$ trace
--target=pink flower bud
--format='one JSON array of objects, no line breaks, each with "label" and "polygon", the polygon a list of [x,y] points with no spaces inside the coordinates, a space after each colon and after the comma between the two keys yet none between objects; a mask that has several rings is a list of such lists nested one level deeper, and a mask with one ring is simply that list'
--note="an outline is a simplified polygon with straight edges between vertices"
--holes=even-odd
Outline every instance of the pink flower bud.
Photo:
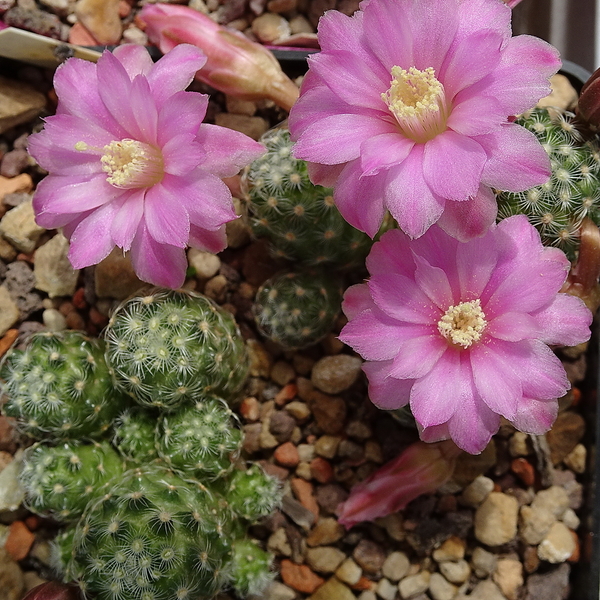
[{"label": "pink flower bud", "polygon": [[68,585],[54,581],[50,581],[39,585],[29,591],[23,599],[24,600],[80,600],[81,596],[78,588],[73,585]]},{"label": "pink flower bud", "polygon": [[423,494],[433,492],[446,482],[453,475],[456,459],[462,451],[450,440],[428,444],[421,441],[412,444],[396,458],[385,465],[365,480],[353,488],[348,499],[337,507],[338,521],[348,529],[360,522],[385,516],[402,509],[412,500]]},{"label": "pink flower bud", "polygon": [[505,3],[511,8],[513,8],[523,0],[504,0]]},{"label": "pink flower bud", "polygon": [[187,43],[195,45],[207,55],[207,64],[196,74],[196,78],[227,94],[249,100],[270,99],[288,112],[298,97],[298,88],[282,71],[279,64],[271,52],[259,44],[251,41],[239,32],[222,27],[205,15],[189,7],[158,3],[144,5],[139,17],[146,25],[146,32],[151,42],[158,45],[162,52],[166,53],[180,43]]},{"label": "pink flower bud", "polygon": [[591,127],[592,131],[597,131],[600,127],[600,67],[589,78],[582,88],[578,102],[577,109],[578,116],[586,122]]}]

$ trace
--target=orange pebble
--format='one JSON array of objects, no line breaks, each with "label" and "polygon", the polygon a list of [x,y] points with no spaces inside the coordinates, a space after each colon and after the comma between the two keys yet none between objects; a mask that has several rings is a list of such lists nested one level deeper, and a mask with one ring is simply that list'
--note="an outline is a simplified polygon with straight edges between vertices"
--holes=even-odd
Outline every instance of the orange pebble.
[{"label": "orange pebble", "polygon": [[35,539],[35,535],[29,530],[23,521],[15,521],[10,526],[7,539],[5,543],[5,549],[14,561],[19,561],[25,558],[29,553]]},{"label": "orange pebble", "polygon": [[294,468],[299,464],[300,460],[298,451],[295,445],[288,441],[277,447],[273,456],[276,462],[283,467]]},{"label": "orange pebble", "polygon": [[69,32],[69,36],[68,41],[72,44],[84,46],[96,46],[100,45],[99,43],[93,36],[81,23],[77,22],[71,28]]},{"label": "orange pebble", "polygon": [[532,464],[524,458],[520,457],[521,458],[515,458],[511,463],[511,469],[513,473],[518,476],[525,485],[529,487],[534,485],[535,481],[535,470]]},{"label": "orange pebble", "polygon": [[314,514],[317,520],[319,517],[319,507],[313,492],[313,484],[301,478],[292,478],[291,483],[291,487],[294,494],[300,503]]},{"label": "orange pebble", "polygon": [[18,336],[18,329],[9,329],[5,334],[0,340],[0,358],[4,355],[16,340]]},{"label": "orange pebble", "polygon": [[275,397],[274,401],[277,406],[282,406],[284,405],[295,397],[296,397],[298,389],[296,384],[291,383],[284,386],[278,393]]},{"label": "orange pebble", "polygon": [[326,581],[317,575],[306,565],[298,565],[287,559],[283,559],[280,568],[280,573],[284,583],[293,589],[302,593],[311,594]]}]

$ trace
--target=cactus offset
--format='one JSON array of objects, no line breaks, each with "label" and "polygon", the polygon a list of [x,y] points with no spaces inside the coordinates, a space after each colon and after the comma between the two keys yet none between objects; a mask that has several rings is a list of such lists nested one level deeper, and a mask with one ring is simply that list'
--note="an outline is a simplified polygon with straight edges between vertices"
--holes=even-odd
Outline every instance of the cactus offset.
[{"label": "cactus offset", "polygon": [[550,157],[552,173],[550,180],[542,185],[523,192],[498,192],[498,218],[502,219],[517,214],[525,214],[540,233],[544,245],[560,247],[572,261],[579,244],[579,229],[584,218],[589,216],[598,226],[600,222],[600,148],[595,140],[584,141],[574,124],[574,115],[570,113],[561,113],[554,109],[535,108],[520,117],[517,122],[534,133]]},{"label": "cactus offset", "polygon": [[50,437],[58,439],[97,437],[107,430],[115,414],[127,403],[121,394],[114,390],[111,376],[104,359],[104,343],[100,340],[89,338],[80,332],[67,331],[55,333],[42,333],[34,335],[25,351],[11,349],[4,358],[0,375],[5,380],[4,391],[8,399],[3,409],[5,415],[17,418],[22,431],[28,435],[40,439]]},{"label": "cactus offset", "polygon": [[111,479],[121,476],[124,471],[123,461],[111,446],[106,442],[85,445],[77,442],[70,442],[53,447],[38,443],[27,450],[23,465],[19,477],[26,493],[25,505],[32,511],[43,516],[50,516],[59,521],[71,521],[79,518],[88,503],[104,493],[103,489]]},{"label": "cactus offset", "polygon": [[241,517],[252,522],[268,515],[280,505],[282,497],[281,484],[277,479],[265,473],[259,465],[253,464],[246,470],[235,470],[229,482],[225,494],[231,510]]},{"label": "cactus offset", "polygon": [[249,539],[240,539],[234,541],[232,545],[232,555],[230,571],[231,584],[238,596],[244,598],[249,595],[257,595],[263,592],[267,586],[274,578],[275,574],[271,570],[272,557],[265,551],[258,547],[256,543]]},{"label": "cactus offset", "polygon": [[204,296],[185,291],[157,291],[151,294],[126,301],[113,314],[105,332],[107,347],[106,357],[114,373],[116,386],[132,396],[137,402],[145,406],[173,409],[184,403],[191,403],[200,394],[213,393],[229,397],[240,389],[247,375],[248,365],[244,344],[233,316]]},{"label": "cactus offset", "polygon": [[267,132],[260,140],[266,147],[267,153],[255,161],[246,169],[244,177],[248,195],[251,228],[257,237],[266,237],[272,245],[274,255],[309,266],[333,264],[342,269],[362,265],[373,242],[370,238],[347,223],[340,214],[333,201],[333,190],[310,183],[305,161],[296,159],[291,155],[292,144],[288,129],[278,128]]},{"label": "cactus offset", "polygon": [[155,435],[157,416],[139,407],[126,410],[117,417],[113,424],[114,435],[113,440],[114,445],[123,457],[132,462],[142,464],[150,462],[158,457],[155,441]]},{"label": "cactus offset", "polygon": [[325,336],[332,328],[341,306],[342,290],[336,279],[329,274],[317,271],[280,273],[266,281],[257,292],[253,309],[255,319],[258,329],[263,335],[287,349],[298,349],[313,345]]},{"label": "cactus offset", "polygon": [[157,436],[158,453],[170,467],[203,478],[220,478],[233,468],[235,460],[241,451],[242,437],[241,431],[237,426],[237,419],[224,401],[215,397],[198,398],[193,406],[180,408],[176,412],[167,414],[162,417]]}]

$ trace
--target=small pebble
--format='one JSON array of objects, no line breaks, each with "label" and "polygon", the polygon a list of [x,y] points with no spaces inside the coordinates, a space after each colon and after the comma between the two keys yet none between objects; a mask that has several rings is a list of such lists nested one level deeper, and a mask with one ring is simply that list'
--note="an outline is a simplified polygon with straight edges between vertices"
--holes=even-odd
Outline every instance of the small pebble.
[{"label": "small pebble", "polygon": [[460,585],[466,581],[469,577],[471,572],[471,568],[469,564],[466,560],[463,559],[455,562],[447,561],[439,564],[440,571],[446,579],[452,583]]},{"label": "small pebble", "polygon": [[346,557],[345,553],[337,548],[329,546],[322,546],[318,547],[309,548],[306,553],[306,563],[315,571],[319,573],[333,573],[342,563]]},{"label": "small pebble", "polygon": [[407,556],[404,552],[396,551],[388,555],[382,566],[382,574],[392,582],[397,582],[404,578],[408,573],[410,566],[410,562]]},{"label": "small pebble", "polygon": [[482,504],[477,508],[474,519],[475,535],[477,540],[489,546],[498,546],[510,542],[515,536],[517,532],[517,524],[519,507],[517,499],[512,496],[498,492],[492,492]]},{"label": "small pebble", "polygon": [[327,394],[336,395],[348,389],[356,380],[361,371],[362,364],[362,360],[357,357],[344,354],[333,356],[327,356],[319,360],[313,367],[311,377],[311,381],[314,386]]},{"label": "small pebble", "polygon": [[480,475],[473,480],[463,491],[461,498],[462,501],[469,506],[476,508],[485,500],[494,489],[494,484],[493,480],[487,477]]},{"label": "small pebble", "polygon": [[409,576],[401,580],[398,586],[400,594],[403,599],[408,599],[413,597],[426,591],[429,587],[431,572],[424,570],[416,574]]},{"label": "small pebble", "polygon": [[358,544],[351,555],[358,565],[366,572],[370,574],[376,574],[380,572],[385,561],[386,555],[381,546],[371,540],[363,539]]},{"label": "small pebble", "polygon": [[346,558],[337,569],[335,572],[336,577],[348,585],[353,586],[361,579],[363,573],[361,567],[351,558]]},{"label": "small pebble", "polygon": [[397,586],[393,584],[387,579],[384,577],[377,582],[376,592],[378,596],[384,600],[394,600],[397,594],[398,590]]},{"label": "small pebble", "polygon": [[67,325],[66,319],[57,309],[51,308],[43,311],[42,315],[42,319],[44,324],[49,331],[62,331],[66,329]]},{"label": "small pebble", "polygon": [[320,518],[316,525],[309,534],[307,538],[307,546],[312,547],[332,544],[338,541],[344,536],[345,530],[343,526],[338,523],[336,519],[330,517]]},{"label": "small pebble", "polygon": [[435,572],[431,574],[429,585],[429,593],[433,600],[453,600],[457,593],[458,588],[454,585],[446,580],[440,573]]},{"label": "small pebble", "polygon": [[556,522],[550,529],[548,533],[538,546],[538,555],[540,559],[554,564],[564,562],[572,555],[576,548],[574,540],[570,530],[561,522]]}]

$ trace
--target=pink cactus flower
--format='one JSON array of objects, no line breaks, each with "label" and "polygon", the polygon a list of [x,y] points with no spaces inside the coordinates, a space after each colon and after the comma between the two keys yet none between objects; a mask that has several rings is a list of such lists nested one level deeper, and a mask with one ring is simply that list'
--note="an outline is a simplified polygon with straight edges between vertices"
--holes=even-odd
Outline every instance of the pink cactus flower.
[{"label": "pink cactus flower", "polygon": [[341,213],[350,224],[374,237],[387,208],[405,233],[418,238],[436,221],[446,232],[464,241],[483,234],[496,218],[497,206],[492,188],[511,191],[523,190],[544,183],[550,175],[549,159],[533,134],[510,121],[509,117],[527,110],[550,91],[548,78],[560,67],[558,52],[546,42],[530,36],[511,37],[511,9],[499,0],[368,0],[352,17],[330,10],[319,21],[318,35],[322,51],[309,57],[309,71],[302,84],[300,98],[291,111],[289,125],[297,157],[310,162],[309,170],[313,182],[335,188],[334,198]]},{"label": "pink cactus flower", "polygon": [[434,492],[451,478],[454,472],[456,459],[462,452],[451,440],[430,444],[418,442],[411,445],[396,458],[386,464],[366,479],[353,487],[347,500],[337,507],[338,521],[348,529],[360,522],[382,517],[405,508],[409,502],[423,494]]},{"label": "pink cactus flower", "polygon": [[559,292],[571,265],[561,250],[543,247],[536,229],[528,223],[527,216],[519,215],[501,221],[482,237],[466,242],[457,241],[435,225],[415,241],[397,229],[387,232],[373,247],[366,263],[371,276],[367,284],[352,285],[345,294],[343,308],[349,320],[339,337],[368,361],[362,366],[369,380],[369,397],[379,408],[394,409],[409,403],[423,440],[430,442],[451,438],[462,450],[479,454],[499,427],[501,415],[520,430],[538,435],[549,429],[557,414],[557,401],[570,387],[564,368],[548,345],[576,345],[589,339],[592,316],[581,299]]},{"label": "pink cactus flower", "polygon": [[270,99],[283,108],[288,111],[298,98],[298,88],[283,72],[273,54],[263,46],[250,40],[240,32],[219,25],[209,17],[190,7],[162,3],[152,4],[148,3],[142,9],[139,16],[146,26],[145,30],[151,42],[159,46],[161,52],[166,53],[182,42],[192,44],[203,50],[207,57],[206,65],[195,75],[198,79],[225,93],[244,99],[253,100]]},{"label": "pink cactus flower", "polygon": [[56,115],[47,118],[43,131],[29,137],[29,152],[49,174],[38,186],[34,198],[34,208],[38,225],[49,229],[61,227],[70,242],[69,259],[76,269],[99,263],[116,246],[130,252],[133,266],[140,279],[157,285],[174,288],[183,284],[187,265],[185,249],[188,245],[216,253],[226,246],[225,223],[236,218],[231,193],[220,178],[232,176],[265,151],[262,145],[235,131],[202,123],[209,102],[206,95],[184,91],[206,59],[198,49],[189,45],[181,45],[154,64],[144,47],[124,44],[111,53],[106,50],[96,64],[73,58],[57,69],[54,84],[59,101]]}]

